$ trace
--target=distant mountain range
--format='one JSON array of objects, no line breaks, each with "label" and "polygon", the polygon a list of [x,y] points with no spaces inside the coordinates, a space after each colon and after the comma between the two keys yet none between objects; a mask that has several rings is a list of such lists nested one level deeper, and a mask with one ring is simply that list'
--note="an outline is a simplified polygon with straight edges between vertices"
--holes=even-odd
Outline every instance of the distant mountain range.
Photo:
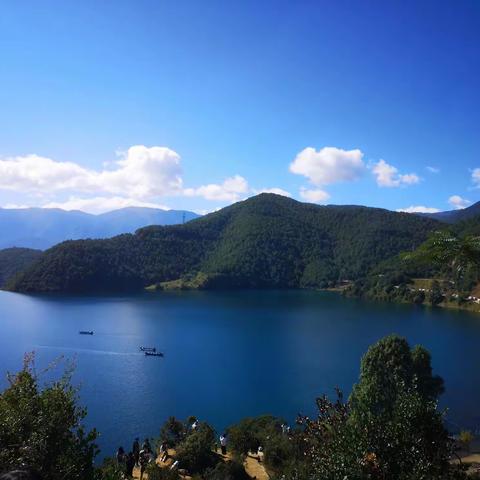
[{"label": "distant mountain range", "polygon": [[434,213],[422,213],[418,215],[420,215],[439,220],[446,223],[457,223],[466,220],[468,220],[479,215],[480,215],[480,202],[476,202],[476,203],[466,208],[462,209],[453,210]]},{"label": "distant mountain range", "polygon": [[261,194],[184,224],[169,226],[152,226],[140,229],[134,234],[121,235],[105,240],[76,240],[62,243],[48,250],[33,261],[30,267],[8,285],[12,290],[24,292],[86,292],[138,290],[150,285],[176,281],[180,287],[190,284],[206,288],[250,287],[270,288],[323,287],[336,283],[340,279],[357,279],[367,274],[375,265],[403,251],[416,249],[431,232],[442,227],[443,223],[430,218],[380,209],[356,206],[324,206],[302,203],[289,198],[273,194]]},{"label": "distant mountain range", "polygon": [[200,217],[191,211],[171,210],[137,207],[129,207],[98,215],[94,215],[79,211],[67,211],[59,209],[30,208],[24,209],[0,209],[0,249],[15,247],[23,247],[43,250],[63,241],[85,238],[106,238],[125,233],[132,233],[139,228],[151,225],[168,225],[179,224]]}]

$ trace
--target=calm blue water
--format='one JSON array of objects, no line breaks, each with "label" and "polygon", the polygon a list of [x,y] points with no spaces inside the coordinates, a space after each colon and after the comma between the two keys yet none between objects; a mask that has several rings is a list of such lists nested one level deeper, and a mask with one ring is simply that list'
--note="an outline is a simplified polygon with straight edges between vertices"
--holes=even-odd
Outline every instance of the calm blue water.
[{"label": "calm blue water", "polygon": [[[29,296],[0,292],[0,372],[19,370],[24,351],[36,350],[38,365],[45,365],[62,354],[77,359],[75,382],[81,384],[81,399],[88,408],[88,424],[97,427],[102,434],[100,444],[104,454],[112,454],[119,444],[129,447],[134,436],[157,435],[161,424],[170,414],[182,418],[193,415],[210,422],[219,430],[245,416],[269,413],[293,420],[298,412],[313,413],[314,398],[324,392],[330,393],[337,384],[347,392],[358,376],[360,358],[369,345],[385,335],[395,332],[406,336],[412,344],[422,343],[431,350],[435,372],[445,377],[447,390],[442,402],[450,407],[449,418],[452,424],[473,428],[480,425],[480,316],[466,313],[401,305],[369,303],[346,299],[332,293],[305,291],[247,291],[243,292],[192,292],[148,294],[120,297],[65,297]],[[148,358],[139,353],[139,345],[155,345],[165,352],[165,358]],[[94,336],[80,336],[78,330],[95,330]],[[2,376],[0,386],[4,387],[6,382]]]}]

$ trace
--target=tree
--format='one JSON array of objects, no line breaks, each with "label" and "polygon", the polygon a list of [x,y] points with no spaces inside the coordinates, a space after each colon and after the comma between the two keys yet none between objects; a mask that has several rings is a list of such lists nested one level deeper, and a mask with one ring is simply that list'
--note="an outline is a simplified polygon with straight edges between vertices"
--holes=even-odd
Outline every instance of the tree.
[{"label": "tree", "polygon": [[266,440],[280,431],[281,420],[269,415],[252,418],[249,417],[242,420],[228,429],[228,435],[230,448],[236,453],[240,455],[246,455],[251,451],[256,452],[259,446],[265,447]]},{"label": "tree", "polygon": [[33,353],[25,356],[23,369],[14,375],[8,375],[8,386],[0,395],[0,468],[0,472],[20,467],[32,469],[44,478],[51,480],[71,479],[85,480],[94,479],[93,461],[98,451],[95,441],[98,433],[94,430],[87,432],[82,424],[87,411],[78,405],[78,395],[71,383],[72,368],[68,367],[60,378],[44,385],[40,385],[40,378],[36,373]]},{"label": "tree", "polygon": [[206,469],[211,467],[217,463],[217,455],[213,452],[213,448],[215,441],[215,431],[206,423],[200,423],[196,429],[187,435],[185,439],[178,445],[176,458],[179,462],[180,467],[185,469],[192,473],[203,473]]},{"label": "tree", "polygon": [[443,480],[449,478],[461,478],[462,473],[448,463],[453,451],[453,445],[443,423],[443,413],[437,410],[437,399],[443,390],[443,380],[432,375],[430,354],[421,346],[411,350],[406,340],[395,335],[390,335],[369,348],[362,360],[359,382],[354,388],[349,400],[345,404],[340,393],[334,403],[324,396],[317,400],[318,416],[313,420],[303,417],[298,420],[304,428],[307,457],[316,478],[335,479],[339,478],[412,480],[416,479]]},{"label": "tree", "polygon": [[185,425],[174,417],[172,416],[167,420],[162,427],[160,431],[160,437],[159,439],[160,443],[166,442],[170,448],[174,447],[182,441],[186,434]]},{"label": "tree", "polygon": [[430,291],[429,294],[429,301],[432,306],[435,306],[442,302],[444,298],[439,282],[436,280],[434,280],[431,285]]},{"label": "tree", "polygon": [[467,451],[470,451],[470,445],[473,440],[474,440],[474,436],[471,431],[466,430],[464,430],[460,432],[459,436],[459,440],[463,445]]},{"label": "tree", "polygon": [[218,463],[215,468],[208,469],[205,474],[204,477],[205,480],[248,480],[251,478],[246,472],[242,464],[238,462],[232,461]]}]

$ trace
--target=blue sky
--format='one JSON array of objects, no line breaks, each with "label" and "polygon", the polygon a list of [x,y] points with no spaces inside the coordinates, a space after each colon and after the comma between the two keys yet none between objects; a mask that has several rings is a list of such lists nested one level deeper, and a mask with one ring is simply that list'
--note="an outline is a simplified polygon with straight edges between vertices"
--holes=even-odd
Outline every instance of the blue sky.
[{"label": "blue sky", "polygon": [[358,204],[395,209],[420,206],[444,210],[463,206],[480,199],[480,5],[479,1],[248,1],[121,1],[4,1],[0,17],[0,206],[60,206],[97,212],[133,203],[210,211],[266,189],[279,189],[297,199],[321,203]]}]

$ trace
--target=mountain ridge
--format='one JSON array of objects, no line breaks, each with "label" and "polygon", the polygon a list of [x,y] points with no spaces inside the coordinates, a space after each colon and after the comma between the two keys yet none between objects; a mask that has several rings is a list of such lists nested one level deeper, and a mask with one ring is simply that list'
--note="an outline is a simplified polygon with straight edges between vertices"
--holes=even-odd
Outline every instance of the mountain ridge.
[{"label": "mountain ridge", "polygon": [[137,290],[152,284],[179,279],[200,272],[209,275],[220,275],[229,286],[286,288],[326,286],[340,279],[355,278],[363,275],[377,263],[405,250],[413,249],[426,239],[428,233],[443,226],[439,221],[409,214],[361,206],[323,206],[301,202],[274,194],[260,194],[184,224],[171,226],[152,226],[141,228],[134,234],[126,234],[103,240],[81,240],[64,242],[50,249],[10,286],[15,291],[66,291],[71,292]]},{"label": "mountain ridge", "polygon": [[427,217],[448,223],[452,224],[471,219],[479,215],[480,215],[480,201],[479,201],[466,208],[432,213],[417,213],[421,216]]}]

